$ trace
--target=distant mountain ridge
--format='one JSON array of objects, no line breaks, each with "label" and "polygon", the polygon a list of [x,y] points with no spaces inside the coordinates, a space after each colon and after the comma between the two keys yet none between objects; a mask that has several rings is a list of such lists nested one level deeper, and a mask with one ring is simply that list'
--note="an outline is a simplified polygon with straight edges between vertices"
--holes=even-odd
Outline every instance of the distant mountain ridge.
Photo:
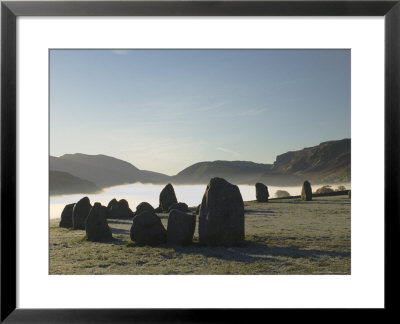
[{"label": "distant mountain ridge", "polygon": [[271,168],[272,164],[263,164],[246,161],[219,161],[207,162],[201,162],[194,164],[183,170],[176,175],[171,177],[173,182],[178,183],[208,183],[211,178],[216,177],[221,177],[231,182],[240,184],[245,183],[252,182],[258,178],[262,174]]},{"label": "distant mountain ridge", "polygon": [[285,175],[289,174],[303,177],[320,182],[345,182],[350,181],[351,171],[351,139],[342,139],[344,140],[322,142],[319,145],[292,152],[288,152],[277,156],[276,160],[271,169],[272,173]]},{"label": "distant mountain ridge", "polygon": [[107,187],[111,186],[138,182],[149,183],[164,183],[169,177],[163,174],[151,171],[141,170],[129,163],[119,159],[104,155],[89,155],[78,153],[76,154],[66,154],[59,157],[50,156],[50,170],[67,172],[82,179],[85,179],[94,183],[100,187]]},{"label": "distant mountain ridge", "polygon": [[50,190],[50,195],[70,194],[77,193],[94,193],[100,191],[100,188],[93,183],[89,181],[76,177],[68,173],[59,171],[50,171],[50,186],[49,184]]},{"label": "distant mountain ridge", "polygon": [[60,171],[90,182],[99,188],[139,182],[143,183],[164,184],[170,182],[174,184],[207,184],[212,177],[221,177],[235,184],[254,184],[258,182],[276,186],[281,185],[299,185],[306,179],[316,183],[322,183],[349,182],[351,178],[350,172],[351,156],[351,139],[342,139],[344,140],[323,142],[316,146],[282,154],[277,156],[276,161],[272,164],[255,163],[250,161],[222,161],[198,162],[184,169],[174,176],[170,176],[160,173],[139,169],[130,163],[116,158],[104,155],[88,155],[80,153],[63,155],[59,157],[50,156],[50,171]]}]

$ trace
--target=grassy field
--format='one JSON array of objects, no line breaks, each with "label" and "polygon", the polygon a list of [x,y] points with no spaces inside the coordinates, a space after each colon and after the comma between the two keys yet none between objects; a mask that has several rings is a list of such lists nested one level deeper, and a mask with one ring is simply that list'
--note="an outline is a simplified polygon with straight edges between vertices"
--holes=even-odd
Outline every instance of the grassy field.
[{"label": "grassy field", "polygon": [[[59,228],[59,219],[50,219],[50,251],[49,274],[225,274],[239,274],[244,275],[269,274],[351,274],[351,224],[350,217],[351,203],[347,196],[337,196],[335,197],[319,197],[309,202],[303,202],[295,199],[272,200],[267,203],[259,203],[255,201],[245,202],[245,241],[240,245],[229,247],[202,247],[198,245],[197,225],[193,245],[186,247],[171,247],[164,245],[157,247],[138,247],[128,236],[132,220],[108,220],[113,233],[113,239],[107,242],[95,243],[84,240],[85,231]],[[166,228],[169,214],[159,214]]]}]

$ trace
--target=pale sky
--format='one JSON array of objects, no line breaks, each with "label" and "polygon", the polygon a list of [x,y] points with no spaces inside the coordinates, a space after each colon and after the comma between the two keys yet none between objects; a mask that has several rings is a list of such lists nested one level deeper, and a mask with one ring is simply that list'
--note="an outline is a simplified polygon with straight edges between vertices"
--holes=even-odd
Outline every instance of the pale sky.
[{"label": "pale sky", "polygon": [[68,153],[103,154],[126,160],[141,169],[173,175],[192,164],[202,161],[227,160],[241,160],[262,163],[273,163],[278,154],[316,145],[323,141],[350,138],[350,50],[50,50],[50,155],[57,156]]}]

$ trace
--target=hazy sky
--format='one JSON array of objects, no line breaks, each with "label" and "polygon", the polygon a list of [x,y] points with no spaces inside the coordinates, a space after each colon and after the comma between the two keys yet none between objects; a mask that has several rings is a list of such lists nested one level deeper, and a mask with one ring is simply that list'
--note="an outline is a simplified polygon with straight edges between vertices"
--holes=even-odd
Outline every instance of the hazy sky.
[{"label": "hazy sky", "polygon": [[242,160],[273,164],[276,155],[316,145],[323,141],[350,138],[350,50],[50,50],[50,154],[56,156],[69,153],[104,154],[128,161],[140,169],[155,171],[173,175],[195,162],[221,160]]}]

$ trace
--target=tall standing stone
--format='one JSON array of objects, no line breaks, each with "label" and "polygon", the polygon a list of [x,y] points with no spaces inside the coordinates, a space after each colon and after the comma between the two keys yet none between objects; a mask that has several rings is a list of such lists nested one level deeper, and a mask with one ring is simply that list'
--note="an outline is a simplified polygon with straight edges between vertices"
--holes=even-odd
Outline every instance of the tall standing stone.
[{"label": "tall standing stone", "polygon": [[71,204],[67,204],[64,208],[61,214],[61,220],[59,226],[61,227],[68,228],[72,228],[72,217],[73,209],[75,204],[73,203]]},{"label": "tall standing stone", "polygon": [[88,215],[92,207],[92,206],[88,197],[83,198],[77,202],[73,208],[72,221],[73,229],[78,229],[85,230],[85,222]]},{"label": "tall standing stone", "polygon": [[200,209],[199,222],[199,243],[207,245],[230,244],[244,240],[245,233],[244,224],[244,205],[242,197],[238,187],[221,178],[212,178],[207,186],[206,191],[203,197]]},{"label": "tall standing stone", "polygon": [[90,241],[99,241],[112,238],[112,233],[110,228],[107,222],[107,207],[101,205],[100,203],[96,202],[91,209],[87,218],[86,219],[86,224],[85,226],[87,239]]},{"label": "tall standing stone", "polygon": [[269,195],[268,188],[267,186],[261,183],[257,183],[255,184],[256,192],[256,198],[258,202],[268,202]]},{"label": "tall standing stone", "polygon": [[168,212],[171,205],[178,202],[175,193],[173,186],[169,183],[163,188],[163,189],[160,194],[159,201],[159,202],[161,208],[164,212]]},{"label": "tall standing stone", "polygon": [[311,201],[312,199],[312,189],[310,183],[307,181],[306,181],[303,183],[301,195],[301,200],[306,201]]}]

